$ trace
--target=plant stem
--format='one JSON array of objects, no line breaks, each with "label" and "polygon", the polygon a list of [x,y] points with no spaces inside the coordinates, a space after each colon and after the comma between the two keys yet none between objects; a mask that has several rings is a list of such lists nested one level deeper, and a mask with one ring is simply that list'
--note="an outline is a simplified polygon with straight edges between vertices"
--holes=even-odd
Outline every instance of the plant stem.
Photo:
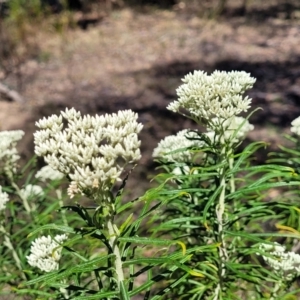
[{"label": "plant stem", "polygon": [[13,186],[17,192],[18,196],[20,197],[23,202],[24,207],[27,213],[30,214],[31,214],[32,210],[26,198],[27,197],[23,197],[21,192],[18,186],[15,182],[11,181],[12,188]]},{"label": "plant stem", "polygon": [[[220,243],[219,250],[220,265],[219,268],[219,281],[216,288],[214,292],[214,296],[213,300],[217,300],[222,299],[222,283],[225,277],[226,273],[225,262],[228,261],[228,255],[224,236],[223,229],[224,220],[225,204],[225,192],[226,188],[225,173],[225,167],[220,170],[220,180],[221,192],[219,198],[219,202],[216,207],[216,214],[218,225],[218,235],[219,239],[218,242]],[[222,151],[222,157],[225,153],[225,148],[223,148]]]},{"label": "plant stem", "polygon": [[[235,180],[234,175],[231,175],[229,183],[230,183],[230,193],[234,193],[236,189],[235,184]],[[232,170],[233,168],[234,159],[231,156],[229,159],[229,169]]]},{"label": "plant stem", "polygon": [[14,246],[13,246],[9,237],[9,233],[7,232],[3,226],[2,224],[0,227],[0,233],[1,231],[4,235],[4,244],[12,253],[13,258],[15,261],[17,267],[22,273],[21,272],[22,279],[26,280],[26,278],[23,272],[20,259],[16,251],[15,250]]},{"label": "plant stem", "polygon": [[113,261],[115,272],[115,279],[117,283],[118,290],[121,292],[121,284],[124,280],[123,266],[122,262],[121,255],[118,243],[118,237],[120,233],[114,221],[114,217],[116,213],[115,205],[112,193],[109,191],[105,191],[101,196],[101,200],[103,205],[99,207],[102,211],[101,215],[105,217],[106,226],[108,231],[108,242],[110,247],[109,252],[113,252],[114,256],[115,256]]},{"label": "plant stem", "polygon": [[225,208],[225,180],[226,179],[222,178],[221,183],[222,188],[221,193],[219,198],[219,202],[216,209],[216,212],[218,224],[219,244],[220,242],[219,251],[220,264],[219,275],[219,281],[217,286],[215,290],[215,295],[213,299],[217,300],[222,298],[218,295],[221,293],[222,289],[222,282],[225,276],[226,272],[225,267],[225,263],[224,263],[228,258],[225,241],[224,239],[223,228],[223,219]]},{"label": "plant stem", "polygon": [[115,261],[114,259],[117,285],[120,290],[120,285],[124,280],[124,275],[123,271],[122,264],[121,256],[119,247],[117,243],[117,237],[118,233],[116,232],[116,228],[114,224],[112,219],[111,218],[107,220],[107,225],[109,236],[109,243],[112,249],[115,256]]}]

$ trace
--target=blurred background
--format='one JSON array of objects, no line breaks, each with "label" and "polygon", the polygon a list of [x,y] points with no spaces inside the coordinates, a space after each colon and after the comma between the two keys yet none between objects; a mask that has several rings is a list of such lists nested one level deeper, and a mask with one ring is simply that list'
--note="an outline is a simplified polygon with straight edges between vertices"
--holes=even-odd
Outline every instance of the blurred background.
[{"label": "blurred background", "polygon": [[253,109],[262,107],[249,121],[255,125],[255,130],[249,134],[249,140],[266,140],[271,146],[256,159],[263,162],[268,152],[285,142],[281,134],[289,133],[290,122],[300,115],[300,0],[292,0],[136,0],[0,0],[0,130],[24,129],[26,135],[20,146],[23,160],[27,160],[33,153],[33,133],[35,129],[35,121],[43,117],[58,113],[66,107],[74,107],[83,113],[96,114],[110,113],[122,109],[131,109],[137,112],[144,127],[141,135],[143,156],[139,165],[133,173],[129,182],[129,187],[134,196],[141,195],[148,185],[148,178],[154,171],[155,165],[151,157],[153,149],[161,139],[184,128],[195,128],[194,124],[178,115],[166,110],[166,106],[176,98],[176,89],[181,83],[181,77],[194,70],[203,70],[209,73],[215,70],[245,70],[258,80],[249,95],[253,100]]}]

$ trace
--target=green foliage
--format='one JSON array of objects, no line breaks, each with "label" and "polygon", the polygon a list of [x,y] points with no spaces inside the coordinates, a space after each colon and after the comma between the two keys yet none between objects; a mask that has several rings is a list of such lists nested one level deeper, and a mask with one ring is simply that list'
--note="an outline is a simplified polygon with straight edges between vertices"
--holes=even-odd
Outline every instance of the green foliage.
[{"label": "green foliage", "polygon": [[[299,230],[299,211],[297,207],[297,198],[293,201],[275,200],[264,200],[268,195],[268,191],[275,188],[291,190],[297,190],[299,185],[298,177],[292,168],[274,164],[254,165],[250,164],[256,151],[265,144],[254,142],[247,146],[240,152],[229,154],[227,162],[222,155],[222,149],[207,147],[203,149],[191,149],[194,153],[206,158],[198,162],[193,162],[188,166],[190,170],[189,174],[184,174],[182,165],[178,164],[167,163],[164,167],[168,172],[160,175],[156,178],[161,182],[159,199],[163,199],[162,214],[154,216],[153,221],[158,224],[152,231],[156,234],[168,234],[183,241],[188,249],[194,249],[193,257],[189,263],[192,268],[201,270],[205,277],[198,280],[187,278],[183,285],[173,289],[171,299],[181,295],[181,299],[240,299],[241,295],[245,299],[265,299],[263,295],[272,293],[273,286],[270,284],[281,280],[257,260],[258,244],[263,243],[267,240],[290,239],[290,244],[294,238],[299,238],[299,234],[282,233],[278,234],[272,221]],[[226,218],[220,233],[216,213],[219,208],[219,199],[222,193],[220,174],[222,168],[226,183],[225,212]],[[222,282],[222,294],[217,298],[213,298],[216,286]],[[215,245],[215,249],[209,248],[204,251],[196,248],[197,245]],[[226,257],[222,257],[217,248],[222,245],[226,247]],[[173,169],[180,167],[183,175],[177,176],[172,175]],[[176,271],[173,276],[180,278],[183,274]],[[222,275],[222,269],[227,271]]]},{"label": "green foliage", "polygon": [[[35,156],[22,170],[15,165],[17,158],[16,153],[9,147],[14,147],[16,138],[9,143],[0,145],[3,149],[2,161],[0,201],[0,252],[0,285],[1,295],[14,295],[31,299],[130,299],[136,296],[151,300],[168,299],[297,299],[300,291],[296,281],[300,273],[299,264],[300,211],[298,207],[299,187],[300,143],[297,137],[288,137],[293,144],[290,148],[281,147],[281,152],[272,155],[272,159],[261,166],[255,163],[255,154],[267,145],[263,142],[253,142],[242,147],[242,137],[251,127],[246,119],[240,123],[235,123],[235,116],[217,122],[211,118],[203,121],[215,130],[214,134],[195,131],[193,135],[186,134],[186,138],[196,142],[163,153],[158,160],[162,172],[156,176],[157,186],[147,191],[140,198],[125,202],[123,196],[130,170],[119,185],[112,180],[100,183],[100,176],[92,185],[86,180],[84,190],[80,190],[80,182],[75,182],[76,172],[91,172],[92,166],[89,161],[87,169],[76,167],[76,158],[85,166],[83,157],[88,155],[81,144],[71,153],[64,154],[59,143],[62,130],[57,115],[39,122],[40,133],[35,135],[36,141],[45,138],[38,152],[47,153],[47,160],[53,163],[55,154],[63,166],[59,165],[60,170],[68,170],[67,178],[72,183],[53,177],[62,175],[47,169],[46,173],[38,170]],[[72,138],[78,141],[85,130],[90,138],[89,145],[93,146],[92,134],[97,130],[88,131],[94,119],[89,116],[81,118],[75,110],[67,110],[64,114],[68,116],[70,127],[63,136],[68,143]],[[82,132],[71,130],[80,120]],[[67,167],[67,162],[73,160],[73,174]],[[53,155],[48,155],[47,141],[53,148]],[[10,160],[11,171],[7,170],[5,160]],[[189,155],[169,155],[186,151]],[[56,140],[50,138],[49,126]],[[32,262],[29,257],[34,254],[37,260]],[[117,116],[105,117],[111,122]],[[73,157],[75,150],[82,154]],[[78,135],[68,137],[67,132]],[[114,150],[121,147],[116,143]],[[216,77],[225,75],[218,72]],[[131,144],[124,139],[123,144]],[[112,150],[104,155],[111,155]],[[240,75],[234,72],[233,77]]]}]

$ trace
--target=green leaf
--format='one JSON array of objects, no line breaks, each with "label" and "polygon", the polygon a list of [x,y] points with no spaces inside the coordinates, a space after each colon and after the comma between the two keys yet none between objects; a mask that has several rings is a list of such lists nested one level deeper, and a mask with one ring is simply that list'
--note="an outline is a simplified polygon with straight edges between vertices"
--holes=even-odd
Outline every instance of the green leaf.
[{"label": "green leaf", "polygon": [[168,292],[172,291],[175,287],[180,285],[182,283],[184,287],[184,281],[185,283],[186,279],[189,275],[190,274],[186,274],[176,279],[171,283],[169,284],[163,289],[158,292],[157,295],[154,296],[150,299],[153,300],[158,300],[162,298],[162,296],[166,295]]},{"label": "green leaf", "polygon": [[126,242],[146,245],[164,246],[169,246],[175,243],[176,242],[168,240],[160,239],[156,239],[144,237],[119,237],[118,240],[122,242]]},{"label": "green leaf", "polygon": [[219,197],[221,190],[224,188],[221,186],[219,186],[211,196],[208,202],[207,202],[203,211],[203,222],[205,227],[208,228],[209,226],[206,221],[208,211],[211,206],[215,201],[217,197],[218,195]]},{"label": "green leaf", "polygon": [[123,281],[121,281],[120,284],[120,289],[121,299],[124,300],[130,300],[130,297],[126,288]]},{"label": "green leaf", "polygon": [[122,234],[123,231],[127,228],[129,223],[131,222],[133,215],[134,214],[130,214],[124,222],[120,227],[119,232],[120,230],[120,234]]},{"label": "green leaf", "polygon": [[290,182],[284,182],[266,183],[258,185],[255,184],[249,187],[249,186],[244,187],[229,195],[228,198],[232,199],[234,198],[238,198],[242,197],[246,194],[252,192],[256,192],[273,188],[279,187],[298,186],[300,185],[300,182],[294,181]]},{"label": "green leaf", "polygon": [[269,238],[267,237],[272,237],[276,238],[281,237],[295,238],[300,240],[300,236],[298,234],[288,233],[246,233],[241,231],[237,232],[224,231],[224,233],[229,235],[230,236],[242,237],[249,240],[261,243],[265,243],[265,239],[261,239],[260,237]]},{"label": "green leaf", "polygon": [[[37,289],[26,289],[14,288],[12,289],[16,294],[23,295],[37,295],[47,297],[47,299],[51,299],[54,295],[52,291],[52,293],[50,293]],[[36,299],[38,299],[37,297]]]},{"label": "green leaf", "polygon": [[31,232],[27,237],[30,237],[44,230],[52,230],[61,231],[65,233],[75,233],[74,229],[71,227],[63,225],[57,225],[53,223],[51,224],[47,224],[40,227]]},{"label": "green leaf", "polygon": [[264,142],[255,142],[245,147],[245,148],[240,154],[235,157],[238,157],[238,159],[236,160],[234,165],[231,171],[234,175],[236,173],[241,169],[241,165],[247,161],[248,157],[257,151],[258,149],[266,146],[266,143]]},{"label": "green leaf", "polygon": [[[104,299],[104,298],[108,299],[112,297],[113,297],[113,299],[119,299],[119,292],[117,291],[113,291],[115,292],[100,292],[93,295],[88,295],[80,296],[72,298],[72,300],[87,300]],[[114,298],[115,296],[117,298]]]},{"label": "green leaf", "polygon": [[49,273],[38,277],[25,283],[25,285],[30,285],[42,282],[45,285],[51,285],[52,282],[58,281],[63,279],[67,277],[68,276],[78,273],[92,272],[95,269],[99,268],[99,263],[100,263],[114,256],[113,254],[109,254],[111,255],[106,255],[102,257],[99,257],[94,259],[68,268],[64,270],[61,270]]}]

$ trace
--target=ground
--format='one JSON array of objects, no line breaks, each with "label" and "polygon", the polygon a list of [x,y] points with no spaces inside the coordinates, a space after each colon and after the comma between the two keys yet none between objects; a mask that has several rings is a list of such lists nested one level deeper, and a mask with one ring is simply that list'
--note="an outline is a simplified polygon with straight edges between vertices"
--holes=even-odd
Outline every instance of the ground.
[{"label": "ground", "polygon": [[[139,165],[133,173],[129,186],[135,196],[141,195],[148,185],[148,176],[155,167],[151,157],[153,149],[162,138],[184,128],[196,127],[190,121],[167,110],[166,105],[176,98],[176,88],[180,85],[182,76],[194,70],[203,70],[209,72],[216,70],[245,70],[258,80],[249,95],[253,100],[253,109],[262,108],[253,115],[249,121],[255,125],[255,130],[249,134],[249,140],[264,140],[270,143],[269,150],[273,150],[284,141],[281,134],[289,132],[290,122],[300,115],[300,49],[299,45],[300,33],[300,7],[297,1],[293,1],[292,14],[276,3],[281,1],[266,1],[269,5],[249,6],[246,16],[240,16],[233,8],[218,19],[201,18],[197,12],[177,6],[169,10],[150,9],[145,12],[127,8],[111,12],[86,30],[78,28],[68,30],[60,34],[53,34],[50,27],[48,32],[42,32],[37,36],[41,51],[38,59],[29,60],[22,68],[22,88],[12,75],[4,81],[9,86],[19,90],[25,100],[24,104],[0,101],[0,125],[2,130],[22,129],[27,133],[20,147],[25,160],[33,153],[33,133],[35,129],[34,122],[41,118],[58,112],[66,107],[74,107],[83,113],[98,114],[130,108],[139,114],[139,121],[145,125],[141,135],[142,145],[142,158]],[[139,184],[134,184],[138,178]],[[264,159],[263,152],[260,159]]]}]

